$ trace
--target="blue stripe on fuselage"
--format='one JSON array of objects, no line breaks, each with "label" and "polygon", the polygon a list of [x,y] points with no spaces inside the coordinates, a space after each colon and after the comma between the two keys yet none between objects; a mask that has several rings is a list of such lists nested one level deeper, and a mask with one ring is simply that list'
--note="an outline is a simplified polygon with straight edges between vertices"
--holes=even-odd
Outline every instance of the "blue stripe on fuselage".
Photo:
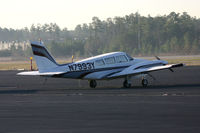
[{"label": "blue stripe on fuselage", "polygon": [[[63,74],[59,75],[55,75],[52,77],[61,78],[69,78],[78,79],[82,79],[89,74],[97,72],[106,71],[104,72],[111,70],[115,70],[119,72],[125,68],[130,67],[128,66],[122,66],[118,67],[114,67],[102,68],[89,70],[75,71],[67,72]],[[111,71],[109,74],[107,73],[104,75],[102,75],[103,79],[106,79],[107,75],[109,75],[115,72]]]}]

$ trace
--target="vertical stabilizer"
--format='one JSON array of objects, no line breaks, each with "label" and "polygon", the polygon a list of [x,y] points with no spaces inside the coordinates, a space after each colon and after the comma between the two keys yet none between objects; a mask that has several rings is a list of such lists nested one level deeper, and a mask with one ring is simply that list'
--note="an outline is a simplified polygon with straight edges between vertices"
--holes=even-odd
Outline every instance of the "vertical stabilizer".
[{"label": "vertical stabilizer", "polygon": [[39,72],[44,72],[49,70],[52,69],[56,68],[58,65],[54,59],[49,53],[42,42],[31,42],[32,49],[34,57],[34,58],[36,61],[37,66],[39,70]]}]

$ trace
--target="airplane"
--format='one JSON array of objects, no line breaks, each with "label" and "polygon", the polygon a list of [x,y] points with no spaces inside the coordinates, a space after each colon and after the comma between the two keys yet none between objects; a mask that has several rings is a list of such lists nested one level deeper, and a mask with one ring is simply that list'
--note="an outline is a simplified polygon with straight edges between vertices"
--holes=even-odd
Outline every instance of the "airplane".
[{"label": "airplane", "polygon": [[185,65],[183,63],[175,64],[168,64],[168,61],[162,60],[156,56],[156,60],[149,60],[143,59],[133,58],[124,52],[114,52],[103,54],[88,58],[78,61],[65,64],[58,64],[50,54],[44,46],[43,42],[39,41],[40,42],[31,42],[32,49],[35,61],[39,71],[35,71],[21,72],[16,75],[24,75],[39,76],[59,78],[64,78],[79,79],[88,80],[90,88],[95,88],[97,85],[97,80],[106,80],[120,78],[124,78],[123,87],[126,88],[131,88],[131,77],[137,77],[141,78],[141,83],[143,87],[147,87],[148,83],[147,76],[154,78],[150,73],[154,71],[160,71],[158,70],[168,69],[173,72],[172,68],[181,67]]}]

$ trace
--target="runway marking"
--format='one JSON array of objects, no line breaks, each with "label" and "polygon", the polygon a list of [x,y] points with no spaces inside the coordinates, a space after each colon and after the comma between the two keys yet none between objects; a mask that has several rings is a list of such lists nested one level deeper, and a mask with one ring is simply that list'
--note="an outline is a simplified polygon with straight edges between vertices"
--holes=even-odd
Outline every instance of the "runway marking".
[{"label": "runway marking", "polygon": [[31,94],[36,93],[39,91],[37,90],[0,90],[0,94]]},{"label": "runway marking", "polygon": [[0,86],[0,89],[16,89],[18,87],[14,86]]}]

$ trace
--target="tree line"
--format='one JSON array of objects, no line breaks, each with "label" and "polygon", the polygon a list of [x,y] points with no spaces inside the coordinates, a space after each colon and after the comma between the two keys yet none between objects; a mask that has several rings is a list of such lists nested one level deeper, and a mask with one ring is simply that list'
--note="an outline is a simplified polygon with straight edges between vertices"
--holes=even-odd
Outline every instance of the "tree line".
[{"label": "tree line", "polygon": [[[200,50],[200,18],[192,17],[188,14],[186,12],[180,13],[171,12],[171,13],[167,15],[151,17],[150,15],[146,16],[142,16],[137,12],[121,17],[109,18],[105,20],[101,20],[97,17],[93,17],[91,23],[87,24],[81,24],[76,26],[74,30],[69,30],[66,28],[61,29],[56,23],[45,24],[43,25],[39,24],[35,25],[34,24],[29,28],[26,27],[18,30],[14,29],[0,28],[0,41],[11,41],[15,40],[19,41],[36,40],[41,39],[52,53],[56,56],[71,56],[72,54],[76,56],[91,56],[108,52],[117,51],[123,51],[128,53],[133,56],[136,55],[147,55],[170,54],[178,55],[187,54],[199,54]],[[29,48],[24,53],[28,54],[31,53]],[[4,51],[0,51],[0,56],[2,52],[6,53]]]}]

